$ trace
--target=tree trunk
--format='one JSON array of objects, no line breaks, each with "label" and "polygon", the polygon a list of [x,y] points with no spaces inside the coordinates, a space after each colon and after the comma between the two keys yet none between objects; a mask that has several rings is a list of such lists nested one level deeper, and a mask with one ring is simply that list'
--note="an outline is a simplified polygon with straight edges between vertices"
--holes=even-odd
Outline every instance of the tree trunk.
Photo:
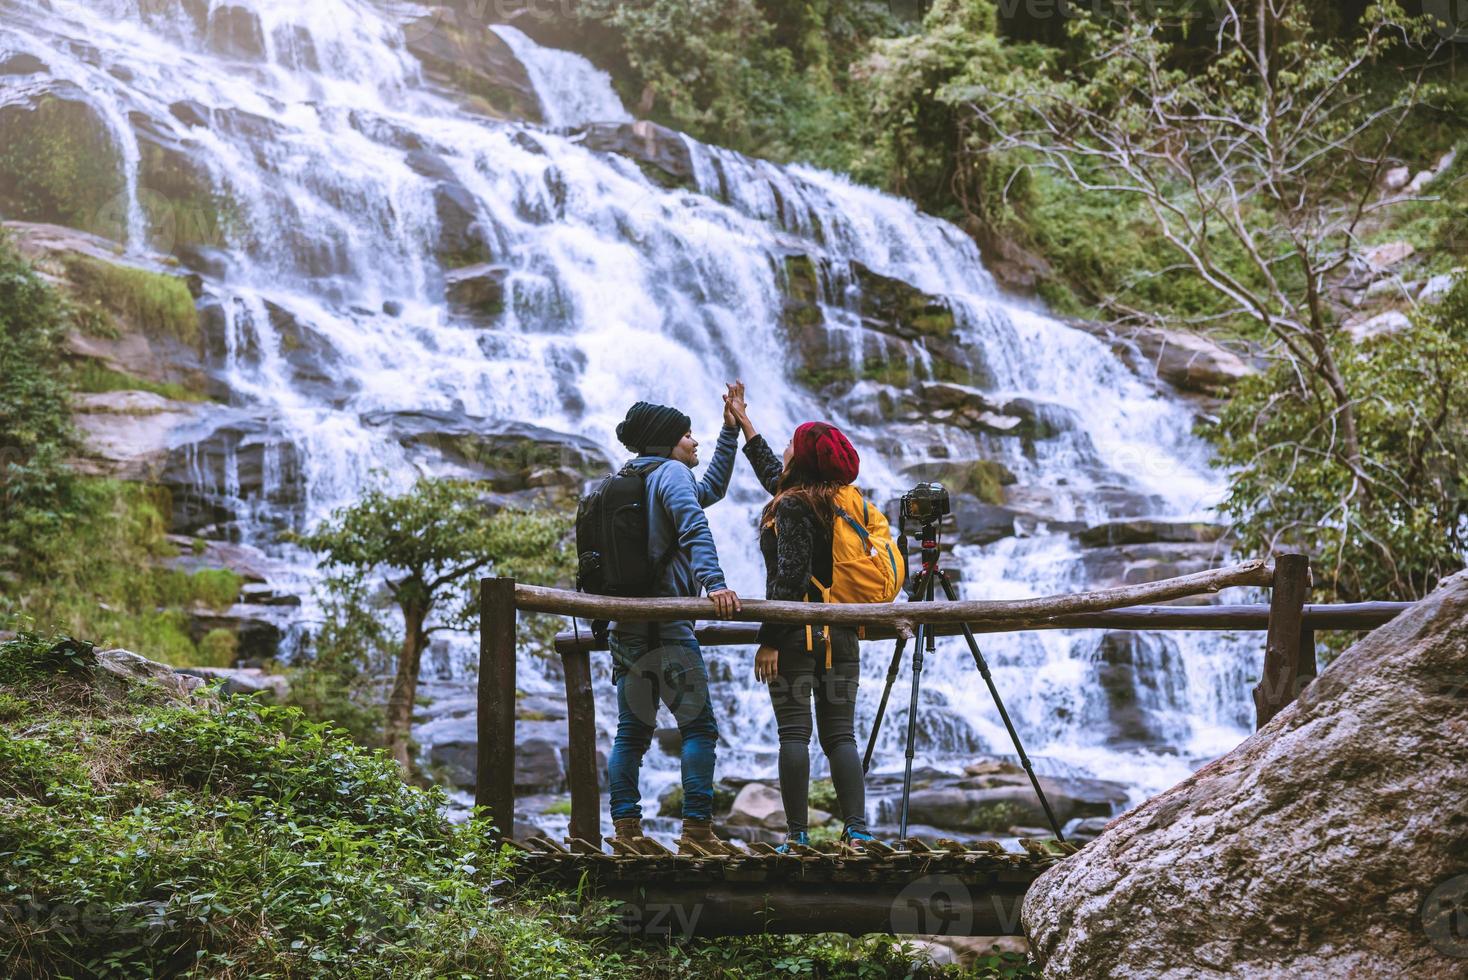
[{"label": "tree trunk", "polygon": [[407,777],[412,771],[412,762],[409,752],[409,735],[412,711],[416,698],[421,655],[426,639],[423,629],[426,612],[415,604],[404,605],[405,635],[393,686],[387,707],[384,743]]}]

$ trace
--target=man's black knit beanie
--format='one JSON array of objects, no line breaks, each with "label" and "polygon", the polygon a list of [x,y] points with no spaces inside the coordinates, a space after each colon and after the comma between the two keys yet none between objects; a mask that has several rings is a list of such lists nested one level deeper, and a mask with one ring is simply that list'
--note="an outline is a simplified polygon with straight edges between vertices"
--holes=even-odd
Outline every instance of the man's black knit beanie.
[{"label": "man's black knit beanie", "polygon": [[691,431],[691,418],[674,408],[645,402],[638,402],[629,409],[626,418],[618,426],[616,432],[618,439],[632,451],[645,455],[668,456],[684,435]]}]

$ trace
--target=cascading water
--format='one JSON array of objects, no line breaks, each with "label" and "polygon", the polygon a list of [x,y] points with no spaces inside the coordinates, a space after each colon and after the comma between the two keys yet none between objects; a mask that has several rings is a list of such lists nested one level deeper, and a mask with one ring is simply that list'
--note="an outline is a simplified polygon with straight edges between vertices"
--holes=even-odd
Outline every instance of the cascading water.
[{"label": "cascading water", "polygon": [[[418,472],[464,472],[451,458],[417,449],[382,421],[410,413],[525,422],[594,439],[610,464],[624,455],[612,434],[628,403],[639,397],[683,406],[708,447],[718,426],[724,380],[749,381],[753,415],[778,449],[799,421],[830,416],[848,430],[863,453],[863,486],[889,500],[915,481],[903,471],[937,458],[1000,460],[1045,520],[987,545],[960,544],[951,555],[966,597],[1010,598],[1073,590],[1089,579],[1069,525],[1130,515],[1203,519],[1220,491],[1189,428],[1190,412],[1135,376],[1103,343],[998,292],[970,238],[907,203],[809,168],[777,166],[686,140],[695,187],[667,190],[623,156],[593,152],[560,128],[630,120],[603,73],[575,54],[545,50],[513,28],[495,28],[533,80],[545,126],[499,121],[469,112],[427,83],[397,18],[362,0],[86,3],[3,0],[0,58],[26,53],[45,65],[45,72],[0,78],[0,104],[62,86],[94,107],[115,133],[126,175],[125,244],[134,254],[166,246],[139,196],[137,128],[179,149],[229,205],[215,244],[183,256],[205,275],[203,307],[221,336],[220,373],[252,428],[198,468],[199,491],[236,500],[232,533],[291,562],[303,586],[314,576],[306,559],[274,541],[281,526],[309,526],[374,485],[404,489]],[[1122,779],[1142,795],[1166,786],[1243,735],[1252,640],[1194,634],[1147,637],[1129,644],[1084,633],[1056,631],[980,637],[1012,714],[1039,766]],[[864,380],[837,400],[813,393],[796,379],[797,354],[783,325],[790,255],[820,261],[819,330],[851,340],[852,371],[863,371],[860,305],[864,269],[948,302],[958,342],[992,404],[1022,398],[1052,432],[1024,441],[922,418],[886,418],[881,386]],[[1008,753],[1009,743],[961,641],[944,641],[925,675],[920,762],[951,766],[977,753]],[[753,680],[748,649],[709,652],[723,734],[720,770],[747,776],[771,775],[777,741],[764,690]],[[458,232],[443,208],[446,185],[460,217],[486,246],[505,299],[490,323],[445,301],[453,274],[441,245]],[[759,595],[763,578],[752,525],[763,495],[740,460],[728,499],[709,514],[731,582],[744,594]],[[890,654],[873,644],[865,659],[861,726],[869,724]],[[898,763],[906,698],[894,698],[879,757]],[[529,693],[556,693],[541,658],[525,654],[519,673]],[[444,643],[435,662],[446,676],[462,676],[472,642]],[[604,661],[598,666],[600,724],[608,735],[616,719]],[[674,759],[650,753],[649,793],[674,778]],[[258,481],[240,481],[241,454],[254,450],[262,457]],[[886,351],[934,367],[922,343]],[[1117,690],[1130,714],[1118,722]]]}]

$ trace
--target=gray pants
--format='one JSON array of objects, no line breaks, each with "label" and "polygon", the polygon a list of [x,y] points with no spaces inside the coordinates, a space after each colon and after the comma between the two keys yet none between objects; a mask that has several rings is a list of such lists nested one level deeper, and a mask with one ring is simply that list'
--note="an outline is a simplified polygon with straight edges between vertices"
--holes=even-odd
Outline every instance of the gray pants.
[{"label": "gray pants", "polygon": [[825,668],[825,645],[817,631],[813,651],[806,651],[804,630],[792,631],[792,636],[779,646],[778,675],[769,687],[778,727],[780,745],[779,762],[780,789],[791,835],[807,831],[810,772],[809,746],[812,735],[811,703],[814,698],[815,721],[823,751],[827,756],[845,829],[866,830],[864,779],[854,733],[856,698],[859,680],[859,645],[855,629],[832,628],[832,668]]}]

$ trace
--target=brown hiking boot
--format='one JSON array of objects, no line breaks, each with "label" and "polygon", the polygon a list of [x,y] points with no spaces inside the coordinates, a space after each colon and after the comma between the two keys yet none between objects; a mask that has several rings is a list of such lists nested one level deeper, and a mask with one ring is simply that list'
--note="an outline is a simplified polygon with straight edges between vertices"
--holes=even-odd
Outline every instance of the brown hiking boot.
[{"label": "brown hiking boot", "polygon": [[640,817],[628,817],[614,820],[614,839],[629,841],[643,836]]},{"label": "brown hiking boot", "polygon": [[717,852],[724,850],[724,842],[714,834],[711,820],[684,818],[683,823],[682,833],[677,842],[681,853],[699,853],[692,848],[685,845],[685,841],[697,843],[705,849]]}]

